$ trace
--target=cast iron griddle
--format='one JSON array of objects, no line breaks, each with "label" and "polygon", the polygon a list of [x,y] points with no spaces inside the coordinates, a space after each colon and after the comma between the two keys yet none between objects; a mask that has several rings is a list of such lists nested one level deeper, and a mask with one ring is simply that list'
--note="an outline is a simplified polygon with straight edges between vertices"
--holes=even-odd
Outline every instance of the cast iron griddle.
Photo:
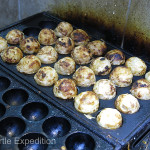
[{"label": "cast iron griddle", "polygon": [[[47,101],[59,107],[63,107],[63,110],[67,110],[68,114],[78,121],[84,126],[90,130],[92,130],[95,134],[111,143],[111,144],[116,145],[116,143],[120,143],[124,148],[129,142],[131,143],[141,134],[142,130],[150,120],[150,101],[139,100],[140,106],[140,110],[136,113],[131,115],[122,113],[123,121],[123,126],[118,129],[114,130],[110,130],[104,129],[97,124],[96,119],[91,119],[91,120],[87,118],[82,114],[76,111],[73,105],[73,100],[62,100],[55,97],[53,93],[53,86],[51,87],[44,87],[37,85],[33,78],[34,75],[27,75],[19,73],[16,68],[16,65],[9,64],[5,63],[0,59],[0,64],[8,70],[13,74],[19,77],[21,82],[25,82],[29,87],[33,87],[32,90],[37,93],[41,95],[43,94],[46,98],[47,96]],[[45,12],[38,14],[28,18],[10,26],[5,28],[0,31],[2,37],[5,37],[8,32],[9,31],[13,29],[18,29],[24,32],[26,37],[31,36],[35,36],[33,37],[37,38],[39,31],[43,28],[49,28],[54,29],[61,20],[52,16],[49,14]],[[111,108],[115,108],[114,103],[115,99],[121,94],[128,93],[130,93],[131,86],[125,88],[121,88],[117,87],[117,94],[115,98],[111,100],[100,100],[100,107],[98,111],[95,113],[91,115],[95,118],[99,112],[104,108],[111,107]],[[100,39],[101,38],[98,33],[96,34],[95,30],[89,30],[89,26],[88,28],[84,28],[85,31],[91,35],[91,41],[96,39]],[[78,87],[78,93],[82,92],[83,91],[87,91],[92,90],[93,86],[85,88],[81,87]],[[113,46],[108,43],[107,42],[107,47],[108,47],[107,51],[117,48],[118,47]],[[108,79],[110,77],[107,75],[105,76],[96,76],[97,81],[104,78]],[[126,55],[126,59],[134,55],[132,55],[123,50],[122,50],[125,54]],[[72,78],[72,75],[68,76],[65,76],[59,75],[59,79],[64,78]],[[144,78],[144,76],[140,77],[135,77],[133,78],[133,82],[141,78]],[[59,59],[66,56],[71,56],[69,55],[59,55]],[[53,67],[54,63],[49,66]],[[148,69],[149,71],[149,65],[147,62]],[[47,65],[43,65],[40,67],[42,67]],[[77,65],[78,69],[79,65]],[[134,146],[136,147],[136,143]],[[78,28],[80,28],[79,25]],[[112,67],[115,68],[115,66]],[[75,26],[74,29],[76,28]]]}]

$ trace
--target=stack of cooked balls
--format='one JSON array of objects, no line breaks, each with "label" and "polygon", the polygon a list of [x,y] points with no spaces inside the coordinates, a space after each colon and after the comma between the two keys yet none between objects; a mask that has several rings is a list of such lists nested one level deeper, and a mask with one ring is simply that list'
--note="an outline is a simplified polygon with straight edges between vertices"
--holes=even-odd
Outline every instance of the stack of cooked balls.
[{"label": "stack of cooked balls", "polygon": [[[16,29],[12,30],[6,35],[6,39],[0,37],[0,52],[2,60],[7,63],[17,63],[16,68],[20,73],[29,74],[35,74],[34,77],[35,82],[40,86],[50,86],[54,85],[53,90],[54,96],[61,99],[74,99],[74,106],[77,111],[84,114],[91,114],[97,112],[100,107],[100,100],[111,100],[115,97],[115,102],[114,104],[116,109],[112,108],[106,108],[100,111],[100,112],[97,116],[97,123],[102,127],[108,129],[116,129],[122,126],[123,120],[121,113],[127,114],[131,114],[135,113],[139,110],[140,106],[138,99],[146,100],[150,100],[150,71],[146,73],[147,67],[144,61],[137,57],[131,57],[126,60],[124,53],[117,49],[110,50],[106,54],[107,47],[104,41],[96,40],[91,42],[89,35],[84,30],[80,29],[73,30],[73,28],[71,24],[67,22],[60,22],[55,30],[49,29],[42,29],[38,36],[38,40],[33,37],[25,37],[23,32]],[[126,93],[118,95],[117,90],[118,88],[129,87],[132,83],[130,91],[132,94]],[[134,75],[135,76],[143,76],[146,72],[145,79],[143,77],[132,84]],[[45,64],[49,65],[54,63],[54,68],[48,66],[40,67]],[[86,89],[86,91],[77,91],[77,86],[82,89]],[[83,65],[76,68],[76,65]],[[59,75],[61,75],[61,79],[59,79]],[[93,88],[93,91],[88,90]],[[24,53],[26,56],[22,57]],[[73,79],[70,79],[71,75]],[[95,79],[99,78],[99,80]]]}]

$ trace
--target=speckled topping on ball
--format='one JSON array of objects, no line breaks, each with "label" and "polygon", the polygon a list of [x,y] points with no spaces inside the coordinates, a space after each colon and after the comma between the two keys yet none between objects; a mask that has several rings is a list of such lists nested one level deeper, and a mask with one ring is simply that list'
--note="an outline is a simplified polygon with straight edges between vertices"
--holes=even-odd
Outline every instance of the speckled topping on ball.
[{"label": "speckled topping on ball", "polygon": [[110,79],[116,86],[121,87],[126,87],[130,85],[132,83],[133,75],[130,69],[124,66],[120,66],[116,67],[110,74],[110,78],[109,76]]},{"label": "speckled topping on ball", "polygon": [[1,56],[1,57],[4,62],[11,63],[18,63],[23,56],[23,54],[21,50],[17,47],[12,46],[10,47],[9,47],[6,49],[2,51]]},{"label": "speckled topping on ball", "polygon": [[39,34],[38,37],[38,42],[39,40],[40,44],[47,45],[51,45],[55,44],[57,38],[56,37],[55,32],[51,29],[42,29]]},{"label": "speckled topping on ball", "polygon": [[81,64],[81,65],[90,63],[92,57],[92,53],[89,51],[90,50],[85,47],[86,46],[80,45],[82,46],[78,46],[73,49],[71,53],[71,57],[74,59],[77,64]]},{"label": "speckled topping on ball", "polygon": [[10,31],[9,31],[6,36],[6,39],[9,44],[13,44],[13,45],[21,43],[19,42],[24,39],[24,33],[17,29],[15,29]]},{"label": "speckled topping on ball", "polygon": [[140,107],[140,105],[137,99],[138,98],[136,98],[130,94],[121,94],[123,95],[119,95],[115,102],[115,107],[121,112],[128,114],[132,114],[138,111]]},{"label": "speckled topping on ball", "polygon": [[26,54],[30,54],[37,53],[40,49],[40,44],[37,39],[36,39],[33,37],[29,37],[25,39],[23,39],[20,43],[20,47],[22,51]]},{"label": "speckled topping on ball", "polygon": [[58,79],[58,75],[56,71],[52,67],[46,66],[41,68],[40,68],[36,74],[35,73],[34,79],[38,85],[45,86],[50,86],[54,84]]},{"label": "speckled topping on ball", "polygon": [[84,30],[80,29],[78,29],[74,30],[71,34],[71,38],[74,40],[76,46],[77,45],[83,45],[87,44],[90,39],[88,35]]},{"label": "speckled topping on ball", "polygon": [[77,90],[75,82],[71,79],[64,78],[59,80],[55,83],[53,90],[55,96],[62,99],[70,99],[74,98],[77,94]]},{"label": "speckled topping on ball", "polygon": [[134,82],[130,91],[132,95],[134,95],[136,98],[144,100],[150,100],[150,82],[145,79],[141,79],[137,80],[136,82]]},{"label": "speckled topping on ball", "polygon": [[67,37],[64,37],[60,38],[56,41],[55,48],[58,53],[63,54],[68,54],[73,50],[74,46],[74,42],[71,38]]},{"label": "speckled topping on ball", "polygon": [[41,60],[41,63],[46,64],[50,64],[56,62],[58,58],[58,55],[55,49],[51,46],[45,46],[41,48],[39,52],[38,52],[36,56]]},{"label": "speckled topping on ball", "polygon": [[96,82],[96,78],[94,73],[89,67],[85,66],[82,66],[78,68],[73,75],[73,79],[75,80],[77,85],[83,87],[88,87],[92,85]]},{"label": "speckled topping on ball", "polygon": [[75,61],[70,57],[65,57],[59,60],[59,61],[55,63],[54,67],[57,72],[58,73],[62,75],[68,75],[72,74],[75,70],[76,66]]},{"label": "speckled topping on ball", "polygon": [[114,84],[114,83],[107,79],[101,79],[97,81],[94,85],[93,90],[97,95],[99,98],[99,99],[108,100],[109,100],[115,97],[116,95],[116,88]]},{"label": "speckled topping on ball", "polygon": [[113,49],[115,50],[112,50],[106,53],[105,57],[110,61],[112,65],[121,65],[125,63],[125,56],[123,52],[117,49]]},{"label": "speckled topping on ball", "polygon": [[7,42],[7,40],[3,39],[5,38],[0,37],[0,53],[5,49],[8,47]]},{"label": "speckled topping on ball", "polygon": [[106,108],[104,109],[98,114],[97,119],[97,123],[102,127],[106,129],[116,129],[120,127],[121,127],[122,123],[122,116],[120,112],[116,109],[110,108]]},{"label": "speckled topping on ball", "polygon": [[27,74],[31,74],[35,73],[40,69],[41,63],[40,59],[37,57],[33,55],[28,55],[24,57],[23,57],[17,65],[17,70],[21,73]]},{"label": "speckled topping on ball", "polygon": [[70,35],[73,30],[73,28],[71,24],[67,22],[60,22],[57,27],[56,27],[54,31],[55,31],[56,36],[61,37],[66,36],[70,36]]},{"label": "speckled topping on ball", "polygon": [[133,75],[136,76],[141,76],[145,74],[146,72],[147,67],[144,61],[141,59],[137,57],[131,57],[128,59],[127,60],[125,64],[127,67],[131,69]]},{"label": "speckled topping on ball", "polygon": [[102,56],[105,52],[107,48],[106,44],[105,43],[105,42],[98,40],[94,40],[96,41],[89,42],[87,46],[87,48],[91,51],[93,55]]},{"label": "speckled topping on ball", "polygon": [[87,91],[83,92],[76,96],[74,100],[74,105],[77,111],[78,111],[82,113],[89,114],[93,113],[97,111],[99,107],[99,100],[97,96],[94,92],[90,91]]},{"label": "speckled topping on ball", "polygon": [[111,69],[111,63],[110,62],[107,58],[103,57],[99,57],[93,60],[92,61],[90,65],[90,67],[94,72],[96,75],[106,75],[110,73]]}]

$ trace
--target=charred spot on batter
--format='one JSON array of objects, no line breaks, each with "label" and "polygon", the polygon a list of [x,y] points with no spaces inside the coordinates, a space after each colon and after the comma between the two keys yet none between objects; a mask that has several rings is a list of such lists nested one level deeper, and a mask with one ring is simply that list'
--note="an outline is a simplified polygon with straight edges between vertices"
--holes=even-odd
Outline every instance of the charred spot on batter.
[{"label": "charred spot on batter", "polygon": [[89,73],[87,77],[87,79],[91,79],[89,78],[94,74],[90,73]]},{"label": "charred spot on batter", "polygon": [[68,46],[71,46],[72,44],[70,38],[68,40]]},{"label": "charred spot on batter", "polygon": [[30,49],[30,46],[28,45],[25,47],[28,49]]},{"label": "charred spot on batter", "polygon": [[42,76],[42,78],[45,78],[46,74],[44,73],[45,72],[40,70],[39,72]]},{"label": "charred spot on batter", "polygon": [[148,87],[148,85],[146,84],[139,84],[140,87]]},{"label": "charred spot on batter", "polygon": [[106,59],[104,57],[99,59],[102,60],[102,61]]},{"label": "charred spot on batter", "polygon": [[30,40],[27,40],[27,42],[30,42]]},{"label": "charred spot on batter", "polygon": [[122,60],[123,59],[121,55],[117,53],[114,54],[115,60]]},{"label": "charred spot on batter", "polygon": [[60,67],[61,66],[69,67],[70,65],[71,64],[65,61],[63,61],[60,63]]},{"label": "charred spot on batter", "polygon": [[58,89],[61,91],[66,92],[71,91],[69,90],[73,88],[70,81],[66,80],[63,80],[59,86]]},{"label": "charred spot on batter", "polygon": [[86,40],[87,36],[81,33],[76,32],[72,35],[74,35],[74,41],[77,42],[82,42],[82,41]]},{"label": "charred spot on batter", "polygon": [[66,47],[66,43],[61,41],[58,41],[58,44],[64,47]]},{"label": "charred spot on batter", "polygon": [[34,39],[33,36],[32,38],[31,36],[30,39],[33,43]]},{"label": "charred spot on batter", "polygon": [[136,82],[134,82],[132,87],[135,88],[137,88],[139,84],[138,84],[137,80]]}]

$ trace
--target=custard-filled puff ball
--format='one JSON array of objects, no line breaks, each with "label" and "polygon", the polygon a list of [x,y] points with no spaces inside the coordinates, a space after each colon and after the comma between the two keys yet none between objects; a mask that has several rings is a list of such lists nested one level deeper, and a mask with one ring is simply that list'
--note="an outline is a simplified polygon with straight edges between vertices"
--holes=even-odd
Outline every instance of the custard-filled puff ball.
[{"label": "custard-filled puff ball", "polygon": [[87,48],[94,54],[92,55],[102,56],[105,52],[107,48],[106,44],[105,43],[105,42],[98,40],[94,40],[96,41],[89,42],[87,46]]},{"label": "custard-filled puff ball", "polygon": [[24,38],[24,33],[21,31],[17,29],[16,29],[9,31],[6,36],[7,43],[15,45],[20,43]]},{"label": "custard-filled puff ball", "polygon": [[86,32],[83,30],[81,29],[77,29],[75,30],[71,33],[71,37],[74,41],[76,46],[77,45],[85,45],[89,42],[90,38]]},{"label": "custard-filled puff ball", "polygon": [[94,85],[93,90],[97,95],[99,98],[99,99],[108,100],[109,100],[115,97],[116,95],[116,88],[114,84],[114,83],[107,79],[101,79],[97,81]]},{"label": "custard-filled puff ball", "polygon": [[5,38],[0,37],[0,53],[5,49],[8,47],[7,42],[7,40],[3,39]]},{"label": "custard-filled puff ball", "polygon": [[73,30],[73,28],[71,24],[67,22],[60,22],[57,27],[56,27],[54,31],[55,31],[56,36],[61,37],[66,36],[70,36],[70,35]]},{"label": "custard-filled puff ball", "polygon": [[146,100],[150,100],[150,82],[145,79],[141,79],[137,80],[136,82],[134,82],[130,91],[132,95],[139,99]]},{"label": "custard-filled puff ball", "polygon": [[11,63],[17,63],[21,60],[19,59],[22,59],[23,55],[22,51],[17,47],[12,46],[10,47],[9,47],[1,52],[1,57],[4,62]]},{"label": "custard-filled puff ball", "polygon": [[81,65],[90,63],[92,57],[92,53],[89,51],[90,50],[85,47],[86,46],[80,45],[82,46],[78,46],[73,49],[71,53],[71,57],[75,60],[76,63]]},{"label": "custard-filled puff ball", "polygon": [[20,47],[22,51],[26,54],[30,54],[37,53],[40,49],[40,44],[37,39],[36,39],[33,37],[29,37],[25,39],[23,39],[20,43]]},{"label": "custard-filled puff ball", "polygon": [[137,99],[137,97],[136,99],[133,95],[129,94],[121,94],[123,95],[119,95],[115,102],[115,107],[121,112],[127,114],[132,114],[138,111],[140,107],[140,105]]},{"label": "custard-filled puff ball", "polygon": [[39,40],[40,44],[47,45],[51,45],[55,44],[55,43],[57,39],[55,33],[52,29],[42,29],[39,34],[38,37],[38,42]]},{"label": "custard-filled puff ball", "polygon": [[133,75],[130,69],[124,66],[120,66],[116,67],[110,74],[110,78],[109,76],[110,79],[116,86],[121,87],[125,87],[130,86],[130,85],[132,82]]},{"label": "custard-filled puff ball", "polygon": [[61,99],[70,99],[74,98],[77,94],[77,90],[75,82],[71,79],[65,78],[58,80],[55,84],[53,90],[55,96]]},{"label": "custard-filled puff ball", "polygon": [[73,79],[75,80],[77,85],[83,87],[88,87],[94,84],[95,84],[96,80],[95,74],[94,73],[89,67],[85,66],[82,66],[78,68],[73,75]]},{"label": "custard-filled puff ball", "polygon": [[87,92],[83,92],[76,96],[74,100],[74,105],[76,110],[82,113],[89,114],[93,113],[97,111],[99,107],[99,100],[97,96],[94,92],[90,91],[85,91]]},{"label": "custard-filled puff ball", "polygon": [[59,38],[56,42],[55,47],[56,51],[60,54],[68,54],[73,50],[74,46],[74,41],[69,37],[61,37],[63,38]]},{"label": "custard-filled puff ball", "polygon": [[116,109],[110,108],[106,108],[104,109],[98,114],[97,119],[97,123],[102,127],[106,129],[116,129],[121,127],[122,123],[122,116],[120,112]]},{"label": "custard-filled puff ball", "polygon": [[45,46],[41,48],[39,52],[38,52],[36,56],[40,59],[42,64],[50,64],[56,62],[58,58],[58,54],[55,49],[51,46]]},{"label": "custard-filled puff ball", "polygon": [[111,69],[111,63],[110,62],[107,58],[103,57],[99,57],[93,60],[92,61],[90,65],[90,67],[94,72],[96,75],[106,75],[110,73]]},{"label": "custard-filled puff ball", "polygon": [[128,59],[127,60],[125,64],[125,66],[131,69],[133,75],[136,76],[141,76],[145,74],[146,72],[147,67],[144,61],[141,59],[137,57],[131,57]]},{"label": "custard-filled puff ball", "polygon": [[59,61],[55,63],[54,67],[57,72],[58,73],[62,75],[68,75],[72,74],[75,70],[76,66],[75,61],[70,57],[65,57],[59,60]]},{"label": "custard-filled puff ball", "polygon": [[38,85],[45,86],[50,86],[54,84],[58,79],[58,75],[56,71],[51,67],[48,66],[40,68],[36,74],[35,73],[34,79]]},{"label": "custard-filled puff ball", "polygon": [[112,65],[121,65],[125,63],[125,56],[123,52],[117,49],[113,49],[115,50],[112,50],[106,53],[105,57],[110,61]]},{"label": "custard-filled puff ball", "polygon": [[17,65],[17,70],[21,73],[27,74],[31,74],[35,73],[40,69],[41,63],[40,59],[34,55],[28,55],[24,57],[23,57]]}]

